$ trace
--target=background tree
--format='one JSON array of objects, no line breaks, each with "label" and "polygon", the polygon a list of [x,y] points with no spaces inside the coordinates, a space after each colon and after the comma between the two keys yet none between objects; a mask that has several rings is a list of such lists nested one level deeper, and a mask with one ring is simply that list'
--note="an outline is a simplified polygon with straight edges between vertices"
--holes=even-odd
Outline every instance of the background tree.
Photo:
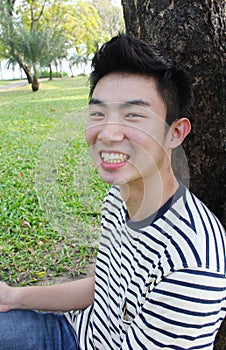
[{"label": "background tree", "polygon": [[121,6],[117,6],[112,0],[92,0],[92,5],[96,8],[101,19],[100,33],[100,37],[97,42],[104,42],[111,38],[112,36],[117,35],[119,31],[120,32],[124,31],[125,27],[124,19],[123,16],[123,12]]},{"label": "background tree", "polygon": [[68,55],[68,61],[71,70],[75,66],[81,65],[84,67],[88,62],[91,56],[96,48],[96,43],[101,36],[101,19],[95,6],[94,6],[88,1],[84,1],[80,0],[76,2],[75,6],[71,7],[69,12],[67,10],[67,18],[68,25],[66,29],[68,34],[68,40],[70,44],[70,47],[75,50]]},{"label": "background tree", "polygon": [[[192,79],[195,99],[191,114],[193,130],[190,136],[184,144],[188,159],[190,172],[190,187],[193,192],[206,203],[219,218],[225,223],[225,191],[224,158],[225,114],[224,60],[225,46],[225,0],[193,0],[189,1],[179,0],[151,0],[122,0],[126,28],[126,32],[147,41],[151,41],[158,47],[168,51],[179,62],[186,67]],[[222,324],[221,339],[217,338],[216,349],[222,350],[226,348],[226,321]]]},{"label": "background tree", "polygon": [[21,0],[16,7],[16,0],[2,0],[0,7],[1,12],[4,14],[0,19],[1,35],[1,41],[5,49],[5,57],[13,59],[17,62],[24,71],[27,77],[29,83],[31,83],[33,91],[37,91],[39,87],[38,78],[38,74],[41,66],[49,66],[51,71],[51,62],[66,56],[66,51],[71,47],[75,47],[79,53],[81,46],[86,48],[85,53],[87,57],[92,52],[99,33],[98,29],[101,21],[95,8],[91,5],[89,1],[83,1],[79,0],[73,3],[66,0],[63,3],[58,0],[43,0],[42,2],[35,0]]},{"label": "background tree", "polygon": [[40,25],[41,19],[43,15],[44,9],[47,4],[46,0],[40,5],[34,0],[30,1],[23,1],[20,6],[15,7],[16,0],[3,0],[1,4],[1,9],[4,14],[1,19],[1,39],[2,43],[5,48],[5,57],[18,63],[25,73],[29,82],[32,86],[33,91],[37,91],[39,87],[38,78],[38,65],[40,65],[42,56],[46,52],[45,48],[48,42],[44,42],[48,37],[49,32],[47,28],[44,32]]},{"label": "background tree", "polygon": [[[33,91],[38,90],[39,86],[38,77],[42,67],[49,67],[50,73],[50,80],[52,75],[52,65],[59,61],[61,67],[63,58],[68,58],[71,69],[78,61],[85,66],[93,54],[96,49],[97,45],[102,43],[124,28],[123,16],[121,7],[117,6],[110,0],[99,0],[95,1],[87,0],[62,1],[58,0],[2,0],[0,4],[0,9],[2,16],[0,19],[0,41],[5,49],[5,58],[10,59],[11,62],[17,62],[26,74],[29,83],[31,83]],[[69,57],[71,52],[70,48],[73,48],[73,57]]]},{"label": "background tree", "polygon": [[[91,58],[96,50],[97,46],[102,44],[113,36],[119,32],[124,30],[125,25],[124,24],[123,14],[121,6],[117,5],[111,0],[92,0],[89,6],[84,7],[84,1],[79,1],[75,7],[77,16],[80,16],[79,21],[71,21],[73,29],[70,32],[72,37],[75,41],[76,52],[73,52],[68,58],[70,69],[73,77],[73,67],[85,67]],[[81,21],[84,27],[80,28],[80,26]],[[91,23],[92,30],[89,29]]]},{"label": "background tree", "polygon": [[4,58],[4,48],[1,42],[0,43],[0,78],[3,79],[2,66],[2,61]]}]

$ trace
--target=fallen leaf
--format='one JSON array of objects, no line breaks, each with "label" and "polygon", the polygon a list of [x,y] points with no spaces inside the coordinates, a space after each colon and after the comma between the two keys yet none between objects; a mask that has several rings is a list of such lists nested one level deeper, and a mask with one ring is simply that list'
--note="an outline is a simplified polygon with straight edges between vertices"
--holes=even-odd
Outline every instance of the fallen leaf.
[{"label": "fallen leaf", "polygon": [[26,228],[30,227],[30,223],[26,221],[23,221],[22,223],[22,227],[25,228]]},{"label": "fallen leaf", "polygon": [[38,278],[45,278],[46,276],[46,272],[44,271],[39,271],[41,272],[37,272],[36,275]]}]

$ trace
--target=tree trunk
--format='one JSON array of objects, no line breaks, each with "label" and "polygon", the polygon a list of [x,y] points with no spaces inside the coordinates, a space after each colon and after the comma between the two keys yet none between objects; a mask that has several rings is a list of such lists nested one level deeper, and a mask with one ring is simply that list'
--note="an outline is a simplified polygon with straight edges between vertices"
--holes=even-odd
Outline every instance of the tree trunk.
[{"label": "tree trunk", "polygon": [[52,68],[51,64],[49,64],[49,80],[52,81],[53,79],[53,75]]},{"label": "tree trunk", "polygon": [[125,0],[127,1],[122,0],[121,2],[123,6],[123,16],[124,16],[126,32],[131,35],[138,37],[140,36],[140,23],[138,13],[137,1],[135,0]]},{"label": "tree trunk", "polygon": [[[225,220],[224,169],[224,160],[225,110],[224,97],[225,93],[224,84],[224,70],[223,55],[225,51],[224,44],[224,0],[194,0],[187,2],[183,0],[161,0],[145,0],[141,1],[122,0],[124,11],[127,33],[137,36],[146,41],[150,41],[160,48],[165,49],[183,65],[187,68],[193,81],[195,101],[192,111],[192,121],[193,131],[185,142],[184,146],[189,163],[190,175],[190,188],[220,219],[225,224]],[[136,11],[127,10],[132,3],[136,7]],[[134,30],[133,23],[139,23],[138,29]]]},{"label": "tree trunk", "polygon": [[32,84],[33,79],[33,75],[30,69],[31,68],[27,66],[27,65],[20,61],[18,61],[19,64],[21,68],[24,71],[27,78],[29,84]]},{"label": "tree trunk", "polygon": [[37,78],[34,74],[32,84],[32,91],[35,92],[39,90],[39,83]]},{"label": "tree trunk", "polygon": [[3,80],[2,66],[2,62],[0,60],[0,68],[1,80]]},{"label": "tree trunk", "polygon": [[35,92],[39,90],[39,83],[37,78],[31,71],[30,67],[25,64],[22,60],[18,60],[18,62],[20,66],[24,71],[25,72],[29,85],[30,83],[32,87],[32,91]]},{"label": "tree trunk", "polygon": [[32,74],[30,67],[23,63],[24,62],[19,62],[20,66],[24,71],[25,72],[29,85],[30,83],[32,87],[32,91],[35,92],[39,90],[39,84],[38,80],[35,75]]},{"label": "tree trunk", "polygon": [[[192,0],[188,1],[180,0],[122,0],[126,29],[127,33],[153,43],[161,49],[165,49],[180,63],[185,66],[192,79],[195,99],[192,111],[192,132],[185,142],[184,146],[188,161],[190,173],[190,188],[215,214],[226,225],[225,204],[224,157],[225,122],[225,107],[224,98],[225,94],[224,81],[224,61],[225,43],[224,39],[225,21],[225,0]],[[216,341],[215,350],[221,350],[226,349],[226,319]]]},{"label": "tree trunk", "polygon": [[31,69],[24,61],[23,57],[20,55],[18,55],[13,52],[12,53],[12,54],[14,58],[18,63],[25,73],[29,84],[31,84],[32,88],[33,93],[34,92],[39,90],[39,83],[37,77],[32,73]]},{"label": "tree trunk", "polygon": [[62,65],[62,60],[63,59],[59,58],[60,72],[60,77],[62,80],[63,76]]},{"label": "tree trunk", "polygon": [[68,60],[69,68],[71,72],[71,78],[75,77],[74,76],[73,71],[73,66],[70,60]]}]

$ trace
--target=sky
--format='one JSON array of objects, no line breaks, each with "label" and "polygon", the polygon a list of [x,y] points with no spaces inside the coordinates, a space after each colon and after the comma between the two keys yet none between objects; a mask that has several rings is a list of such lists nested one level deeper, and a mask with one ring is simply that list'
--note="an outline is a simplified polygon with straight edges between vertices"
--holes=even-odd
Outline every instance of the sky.
[{"label": "sky", "polygon": [[118,6],[122,5],[121,4],[121,0],[112,0],[112,3]]}]

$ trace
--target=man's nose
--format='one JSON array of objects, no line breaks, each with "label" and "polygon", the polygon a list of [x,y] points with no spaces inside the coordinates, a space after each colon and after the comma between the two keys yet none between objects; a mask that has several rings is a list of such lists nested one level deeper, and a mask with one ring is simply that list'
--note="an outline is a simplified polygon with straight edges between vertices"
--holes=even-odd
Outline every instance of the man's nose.
[{"label": "man's nose", "polygon": [[122,141],[124,137],[123,130],[123,126],[121,123],[117,122],[112,122],[108,121],[110,122],[105,122],[101,127],[101,129],[98,135],[98,139],[99,141],[110,142],[118,142]]}]

